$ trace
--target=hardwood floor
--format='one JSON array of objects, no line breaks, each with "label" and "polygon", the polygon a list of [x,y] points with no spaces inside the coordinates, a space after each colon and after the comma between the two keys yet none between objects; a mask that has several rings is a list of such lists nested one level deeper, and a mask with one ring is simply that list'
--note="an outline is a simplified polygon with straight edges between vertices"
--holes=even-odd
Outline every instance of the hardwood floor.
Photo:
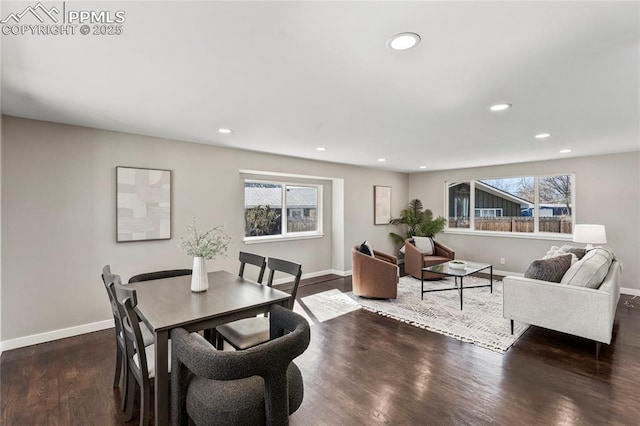
[{"label": "hardwood floor", "polygon": [[[302,407],[290,417],[291,425],[424,425],[482,425],[486,424],[509,425],[640,425],[640,297],[630,302],[637,306],[631,310],[623,304],[632,297],[622,295],[614,324],[614,340],[610,346],[603,345],[599,361],[595,361],[595,344],[590,341],[531,326],[506,354],[502,355],[362,310],[356,311],[322,323],[313,320],[310,347],[296,362],[303,372],[305,383],[305,396]],[[98,332],[2,353],[1,372],[2,425],[126,425],[118,407],[119,391],[112,388],[115,353],[113,329]],[[298,298],[335,288],[350,292],[350,278],[326,277],[303,281],[298,291]],[[137,414],[129,424],[137,424]]]}]

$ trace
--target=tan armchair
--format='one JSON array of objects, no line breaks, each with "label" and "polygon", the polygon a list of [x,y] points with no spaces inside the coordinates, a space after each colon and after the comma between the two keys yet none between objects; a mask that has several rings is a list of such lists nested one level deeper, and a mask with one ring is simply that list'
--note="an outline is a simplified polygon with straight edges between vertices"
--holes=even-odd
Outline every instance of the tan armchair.
[{"label": "tan armchair", "polygon": [[374,250],[374,257],[370,256],[359,251],[359,246],[355,246],[352,251],[352,277],[353,293],[359,296],[373,298],[395,299],[397,296],[398,272],[397,257]]},{"label": "tan armchair", "polygon": [[[455,252],[449,248],[433,240],[434,246],[434,255],[424,255],[415,245],[413,238],[409,238],[405,240],[405,272],[414,277],[420,279],[422,278],[422,268],[446,262],[455,259]],[[424,280],[431,280],[440,279],[444,276],[434,273],[424,272]]]}]

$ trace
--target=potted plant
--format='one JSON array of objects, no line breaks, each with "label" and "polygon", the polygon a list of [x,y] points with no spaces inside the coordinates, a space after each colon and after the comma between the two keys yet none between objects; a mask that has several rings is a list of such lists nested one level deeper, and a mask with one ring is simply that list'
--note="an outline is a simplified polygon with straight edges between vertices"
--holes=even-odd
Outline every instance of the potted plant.
[{"label": "potted plant", "polygon": [[217,226],[203,232],[196,229],[195,220],[187,227],[187,236],[180,236],[178,246],[188,255],[193,256],[193,264],[191,288],[192,292],[199,292],[208,290],[208,281],[207,272],[205,266],[205,260],[209,260],[220,255],[226,255],[231,238],[225,231],[224,226]]},{"label": "potted plant", "polygon": [[406,230],[403,234],[399,234],[391,232],[390,235],[396,244],[403,244],[406,239],[414,236],[433,237],[438,233],[443,231],[446,223],[446,219],[440,216],[434,219],[432,211],[429,209],[423,210],[422,202],[418,199],[412,199],[409,203],[407,207],[401,211],[400,217],[392,219],[390,223]]}]

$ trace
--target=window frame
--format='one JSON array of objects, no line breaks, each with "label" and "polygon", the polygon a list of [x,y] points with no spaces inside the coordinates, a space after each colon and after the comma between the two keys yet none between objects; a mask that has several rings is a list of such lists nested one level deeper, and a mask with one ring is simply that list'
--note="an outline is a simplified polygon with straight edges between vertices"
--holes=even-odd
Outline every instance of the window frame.
[{"label": "window frame", "polygon": [[[324,236],[323,229],[323,185],[314,183],[296,182],[264,179],[248,178],[242,178],[243,222],[243,242],[248,243],[253,243],[294,240],[303,239],[320,238]],[[246,183],[255,183],[275,185],[281,186],[282,193],[281,200],[281,233],[276,235],[250,236],[244,235],[246,231],[246,194],[245,187]],[[287,202],[287,187],[312,187],[316,189],[317,193],[317,229],[314,231],[308,231],[288,232],[288,225]],[[304,211],[301,207],[302,213],[304,218]]]},{"label": "window frame", "polygon": [[[540,232],[539,228],[540,212],[540,203],[539,183],[541,179],[556,176],[569,176],[571,180],[571,214],[572,232],[576,223],[576,182],[575,173],[561,173],[533,174],[525,174],[517,176],[482,178],[464,178],[453,180],[446,180],[444,183],[444,209],[447,219],[445,226],[444,232],[451,234],[477,235],[519,238],[572,241],[573,237],[573,232],[570,234],[547,232]],[[470,206],[475,206],[475,194],[476,182],[480,181],[500,179],[516,179],[524,177],[533,177],[534,181],[534,232],[513,232],[475,230],[475,207],[473,207],[473,215],[470,208],[469,228],[455,228],[449,227],[449,184],[468,182],[470,187],[469,202]]]}]

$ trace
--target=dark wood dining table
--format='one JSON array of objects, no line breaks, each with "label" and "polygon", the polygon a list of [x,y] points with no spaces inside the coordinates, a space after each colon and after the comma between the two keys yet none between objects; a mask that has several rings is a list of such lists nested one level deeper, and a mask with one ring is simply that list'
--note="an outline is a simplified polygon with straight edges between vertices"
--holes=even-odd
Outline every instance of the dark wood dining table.
[{"label": "dark wood dining table", "polygon": [[133,283],[127,285],[136,289],[138,302],[136,312],[155,334],[155,361],[156,371],[154,385],[155,410],[154,415],[156,425],[169,425],[169,400],[168,343],[171,330],[180,326],[191,332],[209,329],[228,322],[268,312],[273,305],[285,305],[291,296],[287,293],[249,280],[225,271],[208,272],[209,287],[207,291],[196,293],[190,291],[191,276],[184,276]]}]

